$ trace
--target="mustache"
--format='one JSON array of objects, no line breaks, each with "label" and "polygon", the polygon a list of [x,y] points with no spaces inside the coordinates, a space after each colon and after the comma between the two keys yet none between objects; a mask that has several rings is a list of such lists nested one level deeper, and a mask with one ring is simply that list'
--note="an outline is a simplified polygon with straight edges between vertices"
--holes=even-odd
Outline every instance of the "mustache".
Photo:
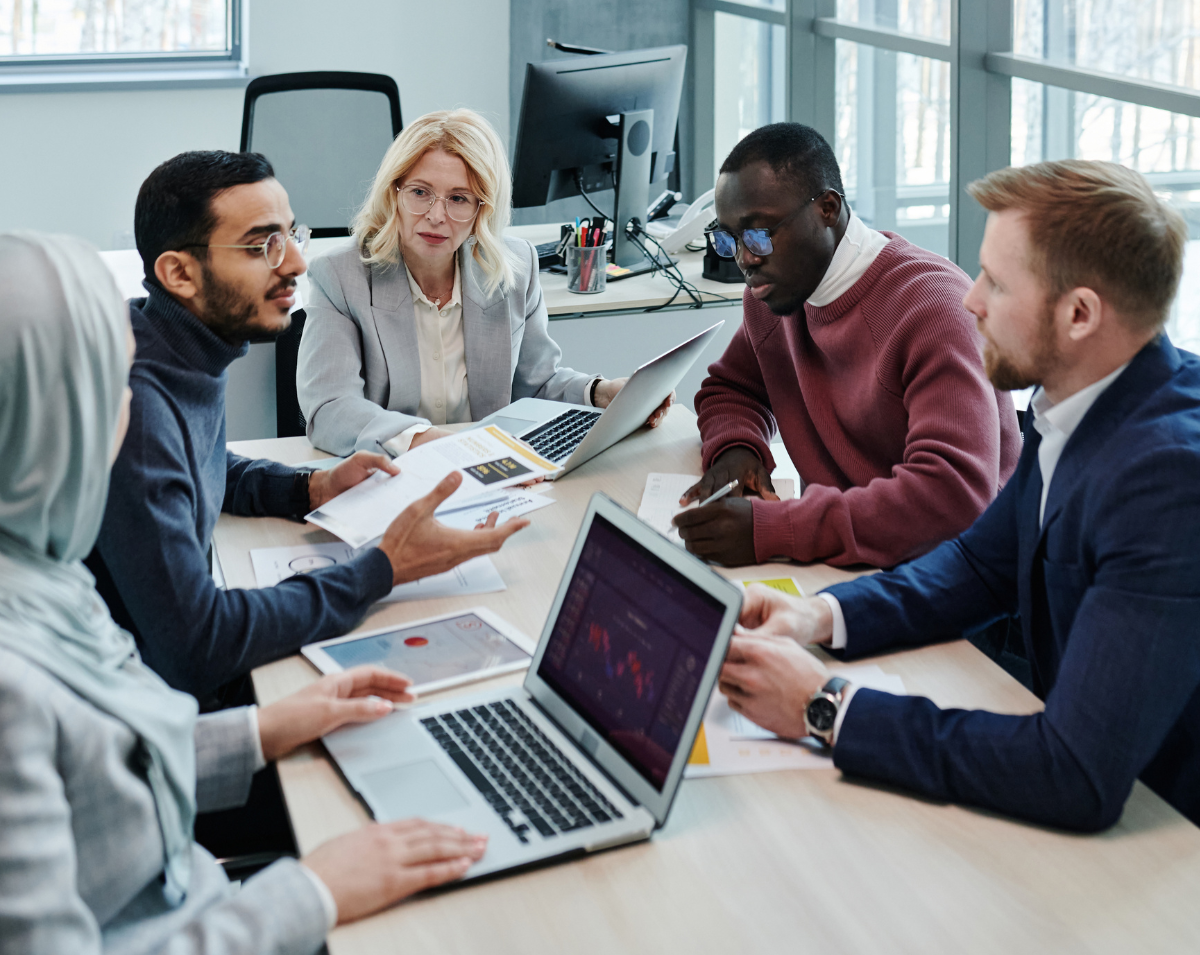
[{"label": "mustache", "polygon": [[294,277],[280,279],[280,282],[270,288],[263,298],[267,299],[271,299],[283,292],[296,288],[297,282]]}]

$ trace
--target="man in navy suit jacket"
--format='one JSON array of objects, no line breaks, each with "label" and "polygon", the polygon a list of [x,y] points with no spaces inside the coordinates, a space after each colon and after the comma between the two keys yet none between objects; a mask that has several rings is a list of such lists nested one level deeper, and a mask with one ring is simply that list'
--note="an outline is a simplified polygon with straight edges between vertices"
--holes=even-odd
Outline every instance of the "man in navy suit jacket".
[{"label": "man in navy suit jacket", "polygon": [[[963,802],[1066,829],[1095,832],[1115,823],[1138,777],[1190,819],[1200,824],[1200,358],[1177,350],[1161,331],[1179,281],[1186,227],[1137,174],[1114,164],[1067,161],[999,171],[972,185],[971,192],[990,213],[980,257],[982,273],[965,300],[984,336],[986,370],[999,389],[1041,385],[1032,399],[1023,452],[1015,474],[989,509],[960,537],[889,573],[860,578],[803,601],[759,587],[750,592],[720,683],[733,708],[783,736],[819,735],[832,745],[835,766],[937,799]],[[800,643],[824,643],[852,658],[891,648],[948,640],[1019,611],[1035,691],[1045,702],[1044,712],[1023,716],[938,708],[929,700],[839,685]]]}]

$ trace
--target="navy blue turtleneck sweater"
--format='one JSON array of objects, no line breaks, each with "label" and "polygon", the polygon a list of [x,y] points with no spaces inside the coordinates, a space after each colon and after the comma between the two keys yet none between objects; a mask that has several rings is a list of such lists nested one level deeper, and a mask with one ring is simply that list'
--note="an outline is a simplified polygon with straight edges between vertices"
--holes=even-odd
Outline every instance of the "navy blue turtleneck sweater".
[{"label": "navy blue turtleneck sweater", "polygon": [[248,351],[245,344],[231,345],[218,337],[167,293],[148,283],[149,297],[129,303],[137,350],[130,378],[133,394],[130,427],[114,467],[104,520],[97,545],[87,562],[115,619],[134,634],[145,661],[173,686],[203,698],[218,687],[260,665],[292,653],[303,644],[348,632],[392,586],[392,567],[383,552],[373,547],[354,561],[258,590],[220,590],[214,585],[207,561],[211,538],[220,511],[246,516],[295,516],[308,508],[292,501],[295,469],[267,461],[253,461],[227,452],[225,445],[225,391],[228,364]]}]

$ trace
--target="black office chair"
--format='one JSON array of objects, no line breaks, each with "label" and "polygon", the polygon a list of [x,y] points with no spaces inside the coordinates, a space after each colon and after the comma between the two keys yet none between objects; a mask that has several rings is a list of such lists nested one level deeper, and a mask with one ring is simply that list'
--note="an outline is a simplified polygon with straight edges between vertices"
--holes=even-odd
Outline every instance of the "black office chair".
[{"label": "black office chair", "polygon": [[[264,76],[254,79],[246,88],[240,148],[262,153],[271,161],[278,179],[287,189],[297,222],[308,224],[315,238],[348,236],[352,218],[364,199],[383,156],[402,126],[398,86],[391,77],[379,74],[321,71]],[[304,322],[303,309],[294,313],[292,329],[276,341],[277,436],[304,435],[306,426],[296,398],[295,379],[297,355]]]}]

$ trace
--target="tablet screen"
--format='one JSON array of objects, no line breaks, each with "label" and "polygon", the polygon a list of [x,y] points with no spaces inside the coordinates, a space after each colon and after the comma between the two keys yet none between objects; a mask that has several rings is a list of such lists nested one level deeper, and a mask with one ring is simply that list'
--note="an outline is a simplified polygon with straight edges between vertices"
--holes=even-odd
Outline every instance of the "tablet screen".
[{"label": "tablet screen", "polygon": [[406,674],[417,687],[530,659],[528,654],[475,614],[465,614],[322,647],[323,652],[345,669],[364,664],[373,664]]}]

